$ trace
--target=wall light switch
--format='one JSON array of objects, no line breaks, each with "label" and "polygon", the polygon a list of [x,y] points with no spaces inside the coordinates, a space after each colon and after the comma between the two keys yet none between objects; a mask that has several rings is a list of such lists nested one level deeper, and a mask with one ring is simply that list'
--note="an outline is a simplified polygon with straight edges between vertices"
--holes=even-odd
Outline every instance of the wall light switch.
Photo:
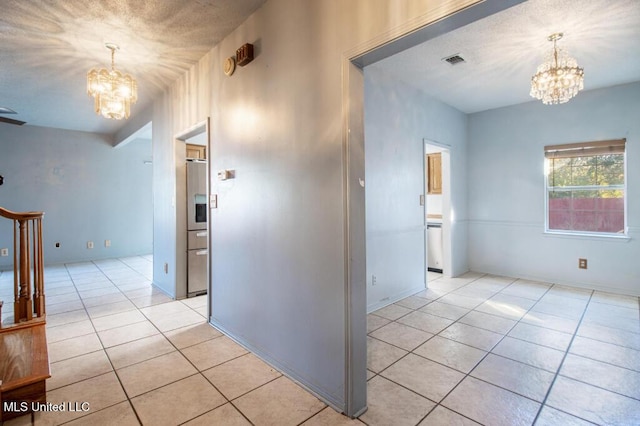
[{"label": "wall light switch", "polygon": [[210,194],[210,208],[213,209],[217,209],[218,207],[218,205],[217,194]]},{"label": "wall light switch", "polygon": [[87,249],[92,249],[94,248],[94,244],[93,241],[88,241],[87,244]]},{"label": "wall light switch", "polygon": [[111,241],[109,240],[105,240],[104,245],[105,243],[105,247],[107,247],[107,248],[111,246]]},{"label": "wall light switch", "polygon": [[223,181],[230,179],[234,179],[235,177],[235,171],[233,170],[226,169],[222,170],[219,170],[217,174],[218,180]]}]

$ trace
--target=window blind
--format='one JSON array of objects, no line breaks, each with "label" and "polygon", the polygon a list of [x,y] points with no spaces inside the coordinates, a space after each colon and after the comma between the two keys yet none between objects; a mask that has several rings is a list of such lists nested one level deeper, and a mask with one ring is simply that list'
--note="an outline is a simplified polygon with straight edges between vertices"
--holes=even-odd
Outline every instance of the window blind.
[{"label": "window blind", "polygon": [[622,139],[576,143],[559,145],[549,145],[544,147],[546,158],[567,158],[589,156],[593,155],[614,154],[625,153],[626,138]]}]

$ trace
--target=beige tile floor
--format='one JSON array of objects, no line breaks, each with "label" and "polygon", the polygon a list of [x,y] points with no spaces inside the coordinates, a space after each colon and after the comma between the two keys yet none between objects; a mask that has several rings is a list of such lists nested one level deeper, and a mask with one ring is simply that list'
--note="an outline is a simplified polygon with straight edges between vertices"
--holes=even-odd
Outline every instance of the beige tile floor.
[{"label": "beige tile floor", "polygon": [[[152,256],[126,258],[71,264],[45,268],[47,302],[47,334],[52,377],[47,382],[47,402],[89,402],[89,410],[41,413],[25,416],[5,422],[5,426],[28,425],[180,425],[346,425],[363,423],[342,416],[302,388],[206,323],[207,309],[206,295],[175,302],[151,286]],[[8,272],[0,275],[0,300],[12,300],[13,278]],[[5,323],[12,322],[11,304],[7,303],[2,315]]]},{"label": "beige tile floor", "polygon": [[370,425],[615,425],[640,425],[640,307],[638,298],[583,290],[524,280],[470,273],[454,279],[429,273],[429,289],[368,315],[368,411],[359,419]]},{"label": "beige tile floor", "polygon": [[[89,412],[40,413],[5,422],[6,426],[70,424],[165,425],[358,425],[531,425],[640,424],[640,319],[638,298],[575,289],[523,280],[470,273],[454,279],[430,273],[430,288],[368,315],[368,411],[356,421],[339,414],[206,323],[206,297],[174,301],[151,286],[152,257],[145,256],[47,267],[47,330],[52,377],[48,382],[48,401],[90,401]],[[8,300],[6,292],[7,273],[0,275],[0,299]],[[10,320],[12,313],[5,309],[2,316]]]}]

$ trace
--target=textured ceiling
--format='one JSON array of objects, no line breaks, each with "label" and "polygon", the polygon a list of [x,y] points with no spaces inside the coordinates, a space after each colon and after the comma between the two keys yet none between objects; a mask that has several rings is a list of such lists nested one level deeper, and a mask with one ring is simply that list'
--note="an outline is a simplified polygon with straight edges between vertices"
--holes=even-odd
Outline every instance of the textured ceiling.
[{"label": "textured ceiling", "polygon": [[[134,75],[139,82],[139,102],[132,107],[132,115],[141,110],[167,85],[172,82],[263,4],[265,0],[63,0],[1,0],[0,31],[0,105],[17,111],[18,115],[2,115],[35,125],[114,134],[125,122],[105,119],[94,114],[92,101],[86,94],[86,72],[92,67],[107,67],[110,62],[110,53],[103,45],[112,41],[121,47],[116,54],[116,67]],[[530,0],[422,44],[372,65],[467,113],[530,101],[529,86],[531,76],[551,45],[546,39],[549,34],[560,31],[566,34],[560,42],[585,70],[585,90],[640,80],[640,2],[636,0]],[[458,52],[467,62],[454,66],[444,63],[441,59]]]},{"label": "textured ceiling", "polygon": [[143,108],[165,87],[176,79],[263,4],[265,0],[48,0],[36,1],[14,0],[1,0],[0,27],[0,106],[12,108],[19,114],[3,116],[26,121],[32,125],[53,127],[104,133],[115,133],[125,122],[104,119],[94,114],[92,100],[86,95],[86,72],[93,67],[110,67],[110,51],[103,46],[108,41],[121,46],[115,57],[116,68],[133,75],[138,81],[140,99],[132,108],[132,115]]},{"label": "textured ceiling", "polygon": [[[471,113],[531,101],[529,94],[531,77],[547,52],[553,47],[546,37],[554,32],[564,32],[564,38],[557,44],[568,51],[584,69],[585,90],[606,87],[640,80],[640,0],[529,0],[385,59],[370,66],[382,70],[393,78],[403,81],[466,113]],[[441,59],[459,53],[467,62],[452,66]]]}]

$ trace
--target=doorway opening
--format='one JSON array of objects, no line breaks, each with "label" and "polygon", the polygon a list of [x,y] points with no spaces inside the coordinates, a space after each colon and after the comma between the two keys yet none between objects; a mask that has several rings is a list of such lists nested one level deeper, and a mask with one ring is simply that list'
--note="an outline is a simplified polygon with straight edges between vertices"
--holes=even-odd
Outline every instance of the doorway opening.
[{"label": "doorway opening", "polygon": [[426,215],[426,236],[427,270],[448,276],[452,276],[451,269],[451,163],[450,145],[445,144],[430,140],[424,138],[425,162],[425,187],[426,201],[425,205]]},{"label": "doorway opening", "polygon": [[[211,272],[210,268],[211,244],[211,223],[209,203],[210,155],[211,150],[210,143],[209,118],[191,127],[175,136],[176,206],[176,298],[191,297],[211,293]],[[211,315],[211,304],[208,296],[207,301],[209,319]]]},{"label": "doorway opening", "polygon": [[[114,145],[114,149],[124,150],[133,158],[139,158],[141,152],[143,154],[141,164],[137,163],[135,168],[129,168],[129,185],[135,185],[138,190],[142,191],[137,199],[136,203],[140,205],[144,204],[146,207],[141,210],[136,210],[143,213],[136,216],[143,219],[134,226],[136,239],[140,245],[138,248],[140,254],[149,254],[153,260],[154,244],[153,221],[153,148],[152,144],[153,122],[148,120],[148,122]],[[107,247],[111,245],[111,241],[109,240],[104,242]],[[154,273],[151,266],[150,274]],[[129,208],[134,208],[130,204]]]},{"label": "doorway opening", "polygon": [[[371,40],[344,53],[342,66],[344,115],[343,130],[345,217],[345,266],[345,327],[347,360],[346,365],[346,415],[356,415],[366,408],[367,376],[378,373],[367,369],[367,350],[366,317],[373,307],[369,296],[373,288],[381,283],[371,269],[369,247],[369,240],[379,231],[381,236],[388,237],[382,229],[371,229],[371,211],[377,211],[366,207],[372,201],[369,194],[378,189],[371,178],[366,158],[371,152],[369,133],[365,129],[368,104],[375,105],[391,127],[408,129],[409,134],[402,138],[381,128],[375,134],[387,139],[378,153],[382,159],[397,154],[396,149],[406,149],[400,143],[405,142],[416,156],[410,159],[411,168],[418,167],[418,175],[405,164],[392,168],[386,178],[379,181],[390,186],[386,200],[382,197],[381,205],[389,210],[393,209],[396,194],[393,190],[395,177],[404,176],[406,180],[419,179],[421,186],[415,187],[415,181],[410,184],[415,197],[402,205],[413,218],[418,211],[419,221],[413,221],[404,229],[396,229],[397,237],[403,240],[398,246],[412,258],[414,254],[407,247],[414,247],[423,258],[414,263],[422,266],[421,271],[411,274],[414,285],[420,275],[426,276],[426,223],[424,175],[425,143],[414,143],[426,135],[431,141],[446,140],[460,157],[463,165],[466,137],[466,118],[464,114],[427,96],[422,92],[388,81],[393,78],[383,70],[377,75],[386,86],[381,90],[367,90],[368,78],[365,68],[375,67],[377,63],[412,47],[512,6],[521,0],[504,2],[481,2],[438,21],[417,24],[410,30],[404,27],[401,34]],[[443,214],[442,232],[447,231],[447,236],[443,238],[443,270],[452,277],[465,272],[467,267],[466,252],[465,193],[455,195],[455,206],[460,209],[460,217],[456,222],[454,205],[450,202],[446,227]],[[454,184],[461,186],[467,172],[459,166]],[[380,300],[383,306],[394,302],[390,296],[388,300]],[[396,186],[397,192],[404,192],[406,188]],[[401,291],[414,291],[410,285]],[[392,297],[400,300],[400,291]],[[452,259],[451,252],[457,253],[456,260]],[[425,113],[430,113],[430,120],[425,119]],[[396,309],[401,315],[404,309]],[[379,97],[372,101],[372,95]]]}]

